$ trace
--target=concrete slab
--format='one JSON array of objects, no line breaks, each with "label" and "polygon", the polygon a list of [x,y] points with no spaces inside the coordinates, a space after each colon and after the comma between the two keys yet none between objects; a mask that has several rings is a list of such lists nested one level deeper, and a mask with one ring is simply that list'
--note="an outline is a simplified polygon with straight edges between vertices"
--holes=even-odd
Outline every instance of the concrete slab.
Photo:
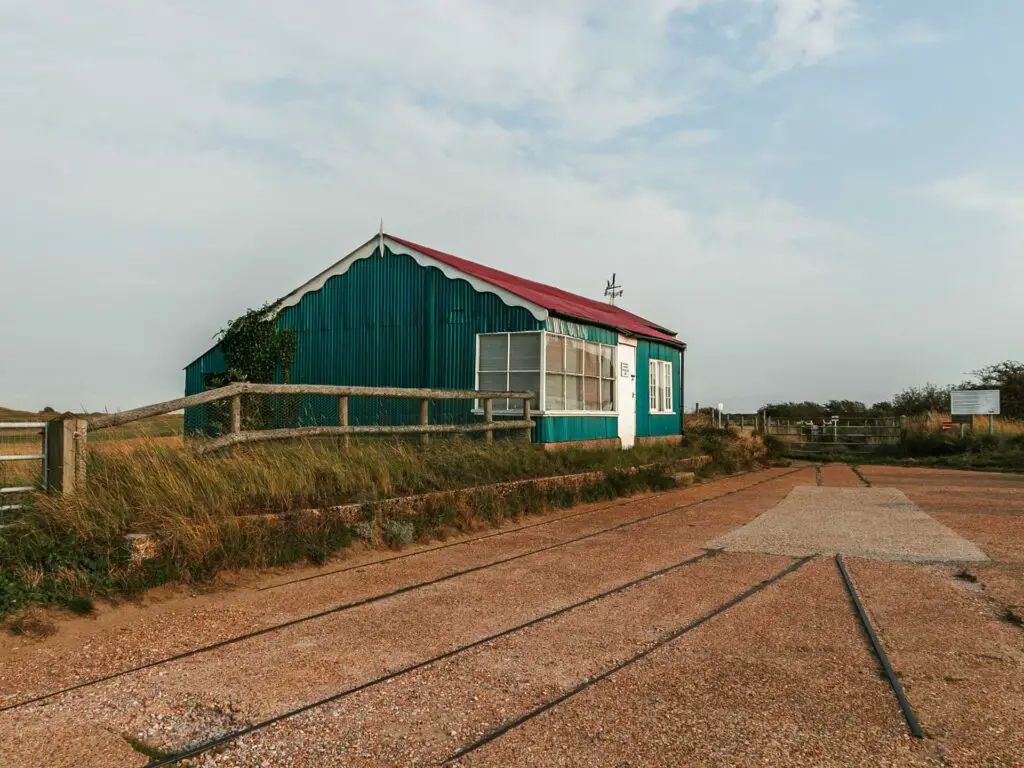
[{"label": "concrete slab", "polygon": [[755,552],[801,556],[816,553],[838,553],[883,559],[917,561],[985,561],[989,558],[974,544],[938,522],[913,503],[902,491],[894,488],[863,488],[796,486],[781,503],[749,523],[714,540],[709,547],[739,552]]}]

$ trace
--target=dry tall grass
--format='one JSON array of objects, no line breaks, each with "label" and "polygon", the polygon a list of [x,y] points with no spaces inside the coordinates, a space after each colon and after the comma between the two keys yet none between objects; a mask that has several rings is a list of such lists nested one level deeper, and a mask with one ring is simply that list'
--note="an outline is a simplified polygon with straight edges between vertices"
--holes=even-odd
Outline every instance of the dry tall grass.
[{"label": "dry tall grass", "polygon": [[[477,439],[434,439],[427,448],[409,442],[361,440],[344,449],[334,438],[242,447],[220,455],[199,457],[185,448],[143,440],[134,451],[89,450],[87,486],[69,498],[38,497],[19,525],[0,531],[0,616],[33,603],[57,602],[72,606],[85,595],[113,595],[172,580],[206,579],[224,568],[275,566],[305,558],[318,562],[357,539],[394,545],[437,535],[447,527],[463,528],[478,519],[489,522],[579,501],[612,497],[675,484],[661,467],[707,450],[707,443],[692,439],[681,445],[645,445],[632,450],[570,450],[551,453],[519,440],[499,440],[492,447]],[[381,517],[372,502],[389,497],[457,489],[512,480],[599,470],[609,473],[605,479],[571,488],[520,486],[506,493],[474,492],[471,510],[459,510],[445,493],[416,516]],[[353,503],[366,503],[365,516],[355,523],[331,515],[285,516],[274,521],[254,514]],[[156,535],[159,555],[140,570],[132,567],[124,535],[139,532]],[[747,446],[724,457],[730,466],[749,461],[753,449]],[[629,474],[613,470],[652,464],[658,466]],[[725,447],[731,438],[716,433],[714,450]]]},{"label": "dry tall grass", "polygon": [[[907,418],[907,427],[912,429],[941,431],[942,423],[952,421],[952,416],[947,412],[932,411],[921,415]],[[1009,435],[1024,434],[1024,420],[997,416],[993,420],[993,429],[995,433]],[[971,424],[965,426],[976,431],[988,431],[988,416],[973,416]],[[954,425],[954,431],[959,430],[959,425]]]},{"label": "dry tall grass", "polygon": [[109,540],[129,532],[148,532],[198,555],[215,545],[208,540],[218,525],[239,516],[373,501],[396,496],[446,490],[511,480],[631,466],[669,456],[681,457],[695,451],[677,446],[646,446],[632,452],[582,450],[551,453],[516,440],[498,441],[491,447],[478,440],[458,438],[433,441],[427,449],[406,441],[359,440],[346,450],[331,438],[280,444],[246,446],[214,456],[199,456],[185,448],[145,439],[132,441],[134,450],[112,451],[92,447],[88,463],[88,481],[84,490],[69,499],[40,498],[39,507],[49,525],[84,539]]}]

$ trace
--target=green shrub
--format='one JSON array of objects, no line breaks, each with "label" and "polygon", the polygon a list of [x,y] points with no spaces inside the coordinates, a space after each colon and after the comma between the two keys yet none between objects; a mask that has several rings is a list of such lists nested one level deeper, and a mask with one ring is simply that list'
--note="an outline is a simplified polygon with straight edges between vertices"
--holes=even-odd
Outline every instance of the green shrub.
[{"label": "green shrub", "polygon": [[381,527],[381,534],[384,541],[391,547],[396,548],[410,544],[416,539],[416,524],[411,520],[403,518],[391,518],[384,521]]}]

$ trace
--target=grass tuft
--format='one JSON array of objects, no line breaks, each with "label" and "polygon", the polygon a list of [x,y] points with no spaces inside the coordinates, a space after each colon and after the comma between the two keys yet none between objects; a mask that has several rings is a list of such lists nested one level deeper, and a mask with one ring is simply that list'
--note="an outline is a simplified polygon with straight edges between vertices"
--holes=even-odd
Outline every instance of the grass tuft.
[{"label": "grass tuft", "polygon": [[174,752],[161,749],[153,746],[140,739],[135,738],[126,734],[121,734],[124,741],[135,751],[148,758],[153,761],[166,759],[174,755]]},{"label": "grass tuft", "polygon": [[1005,622],[1024,629],[1024,617],[1018,614],[1011,608],[1007,608],[999,618]]}]

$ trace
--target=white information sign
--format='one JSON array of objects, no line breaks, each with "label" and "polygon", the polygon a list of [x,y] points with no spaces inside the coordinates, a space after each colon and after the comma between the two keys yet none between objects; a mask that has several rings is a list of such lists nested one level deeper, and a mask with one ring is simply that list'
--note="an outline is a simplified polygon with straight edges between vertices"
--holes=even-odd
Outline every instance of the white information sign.
[{"label": "white information sign", "polygon": [[951,415],[998,415],[1000,411],[1000,390],[953,390],[951,394]]}]

